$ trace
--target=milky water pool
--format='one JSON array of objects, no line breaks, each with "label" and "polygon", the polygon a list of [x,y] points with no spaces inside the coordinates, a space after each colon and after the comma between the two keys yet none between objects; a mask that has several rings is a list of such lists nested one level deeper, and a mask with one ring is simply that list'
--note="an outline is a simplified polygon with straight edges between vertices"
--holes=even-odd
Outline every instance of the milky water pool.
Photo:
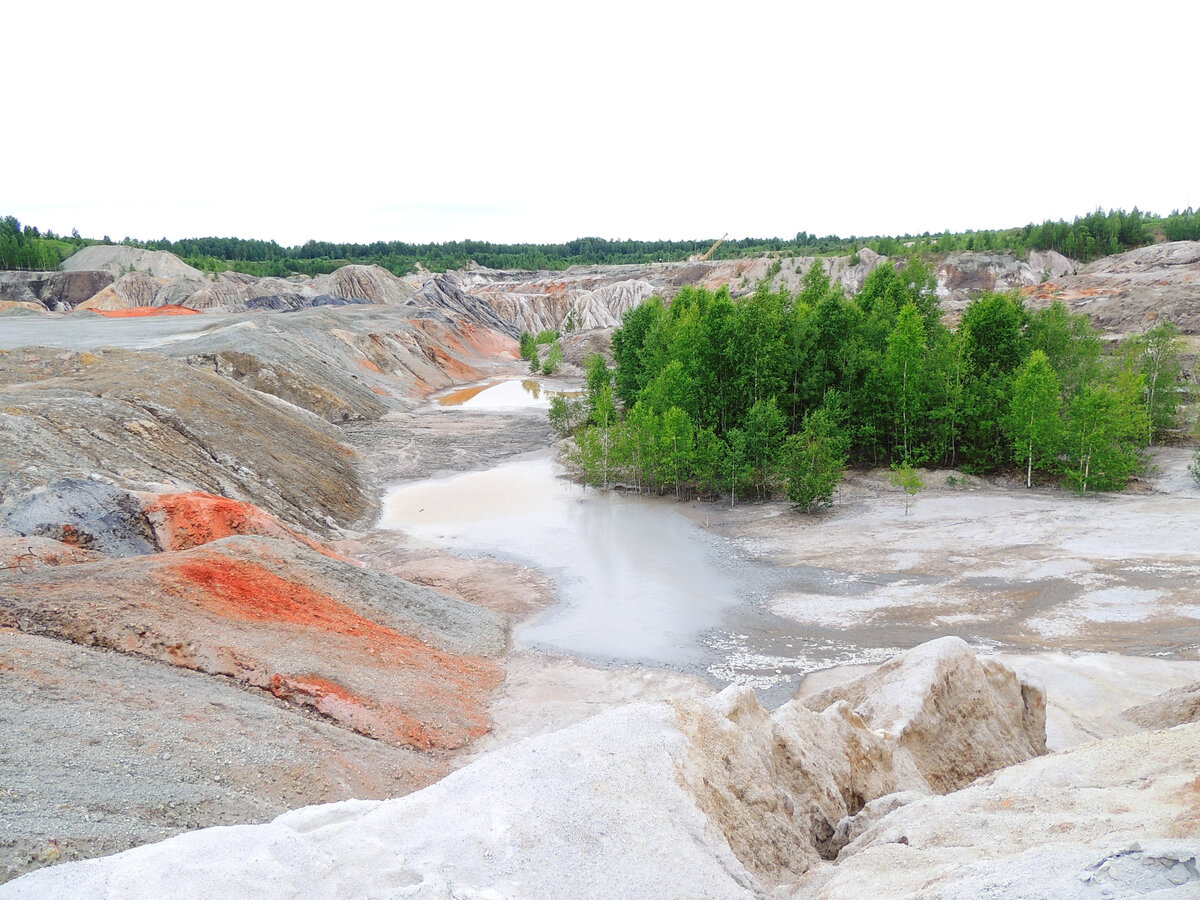
[{"label": "milky water pool", "polygon": [[553,460],[545,456],[451,478],[422,482],[397,489],[386,500],[385,525],[402,529],[418,541],[452,549],[459,554],[503,557],[537,567],[554,577],[561,602],[518,630],[517,638],[527,646],[592,658],[614,659],[629,663],[687,666],[702,661],[701,634],[720,623],[724,612],[746,597],[739,564],[720,551],[719,540],[699,529],[664,502],[587,489],[556,476]]},{"label": "milky water pool", "polygon": [[[882,661],[896,652],[897,645],[889,641],[858,645],[835,625],[801,627],[770,612],[770,598],[780,590],[830,591],[831,604],[847,591],[836,573],[804,566],[774,566],[746,558],[734,544],[687,518],[675,500],[588,489],[561,477],[550,452],[485,470],[407,484],[393,489],[385,499],[382,526],[402,531],[410,542],[468,556],[495,558],[535,567],[554,579],[558,603],[514,631],[520,645],[608,664],[665,667],[702,675],[722,684],[737,683],[757,687],[767,701],[786,699],[805,673],[833,665]],[[920,642],[922,635],[902,635],[904,647]]]}]

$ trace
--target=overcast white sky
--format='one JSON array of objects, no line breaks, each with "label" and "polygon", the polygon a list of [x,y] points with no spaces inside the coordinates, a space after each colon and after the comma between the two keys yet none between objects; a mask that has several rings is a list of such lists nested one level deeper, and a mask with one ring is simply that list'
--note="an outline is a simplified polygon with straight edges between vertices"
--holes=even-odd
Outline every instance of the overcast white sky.
[{"label": "overcast white sky", "polygon": [[9,4],[2,15],[9,100],[0,152],[0,212],[54,231],[141,238],[231,235],[280,241],[472,240],[552,242],[583,236],[648,239],[894,233],[1002,227],[1132,205],[1161,213],[1200,202],[1200,74],[1196,60],[1200,2],[824,3],[729,2],[401,2],[67,2]]}]

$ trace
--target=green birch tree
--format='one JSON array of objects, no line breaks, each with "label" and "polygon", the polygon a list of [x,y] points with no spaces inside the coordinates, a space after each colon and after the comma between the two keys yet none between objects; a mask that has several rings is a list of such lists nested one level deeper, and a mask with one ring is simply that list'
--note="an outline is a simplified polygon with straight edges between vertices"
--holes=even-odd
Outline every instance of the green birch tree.
[{"label": "green birch tree", "polygon": [[1043,350],[1035,350],[1018,371],[1014,380],[1012,401],[1004,425],[1013,446],[1016,461],[1025,463],[1027,487],[1032,487],[1032,476],[1035,468],[1042,470],[1050,468],[1060,447],[1061,432],[1060,390],[1057,377]]}]

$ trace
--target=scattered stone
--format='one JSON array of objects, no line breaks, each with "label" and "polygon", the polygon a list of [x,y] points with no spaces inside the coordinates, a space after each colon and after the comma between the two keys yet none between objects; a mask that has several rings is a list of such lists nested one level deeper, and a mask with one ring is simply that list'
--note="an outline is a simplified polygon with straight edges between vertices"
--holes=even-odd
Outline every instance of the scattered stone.
[{"label": "scattered stone", "polygon": [[1123,715],[1143,728],[1152,729],[1168,728],[1178,725],[1200,721],[1200,681],[1171,690],[1148,702],[1128,709]]}]

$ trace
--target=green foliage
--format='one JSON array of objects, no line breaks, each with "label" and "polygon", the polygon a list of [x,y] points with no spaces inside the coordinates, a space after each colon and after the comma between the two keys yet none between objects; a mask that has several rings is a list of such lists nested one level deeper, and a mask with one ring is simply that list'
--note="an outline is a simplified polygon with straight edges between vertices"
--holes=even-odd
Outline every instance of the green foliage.
[{"label": "green foliage", "polygon": [[890,484],[905,491],[905,516],[909,514],[911,500],[925,487],[925,483],[917,471],[912,466],[905,464],[894,464],[892,473],[889,477]]},{"label": "green foliage", "polygon": [[[125,239],[127,245],[172,252],[200,270],[216,273],[231,270],[258,276],[282,276],[293,273],[312,277],[352,263],[380,265],[398,276],[415,271],[419,265],[436,273],[478,265],[497,269],[562,270],[574,265],[639,264],[682,260],[705,252],[712,244],[711,238],[675,241],[610,240],[589,236],[558,244],[499,244],[472,240],[418,244],[399,241],[379,241],[363,244],[310,240],[301,245],[283,247],[276,242],[228,237],[201,237],[172,241],[165,238],[149,241]],[[851,255],[851,265],[859,264],[858,249],[866,247],[888,257],[968,250],[999,250],[1022,254],[1032,250],[1056,250],[1081,261],[1145,245],[1160,236],[1168,240],[1200,240],[1200,210],[1174,210],[1166,218],[1134,210],[1098,210],[1070,221],[1058,220],[1006,229],[955,233],[862,237],[817,236],[801,230],[792,239],[751,237],[724,240],[711,258],[730,259],[773,254],[779,259],[818,255]],[[24,226],[10,216],[0,219],[0,269],[52,269],[82,246],[110,241],[81,238],[76,231],[68,238]]]},{"label": "green foliage", "polygon": [[1056,300],[1048,307],[1033,314],[1028,321],[1027,332],[1030,350],[1043,350],[1049,364],[1058,375],[1063,390],[1069,397],[1080,387],[1095,380],[1099,373],[1102,344],[1098,331],[1084,314],[1070,314],[1062,302]]},{"label": "green foliage", "polygon": [[805,416],[801,430],[787,439],[784,453],[788,498],[807,513],[832,502],[833,495],[844,474],[846,462],[846,436],[833,412],[825,405]]},{"label": "green foliage", "polygon": [[43,271],[57,269],[62,261],[90,242],[80,239],[75,231],[70,238],[61,238],[48,230],[44,235],[35,226],[23,226],[14,216],[0,217],[0,270],[26,269]]},{"label": "green foliage", "polygon": [[530,372],[535,374],[541,372],[542,365],[536,344],[531,351],[529,356],[530,366]]},{"label": "green foliage", "polygon": [[1056,461],[1061,441],[1060,387],[1057,376],[1044,351],[1035,349],[1014,378],[1012,401],[1003,425],[1012,445],[1016,462],[1025,462],[1027,487],[1032,487],[1034,469],[1041,471],[1050,469]]},{"label": "green foliage", "polygon": [[[1179,372],[1171,364],[1170,329],[1131,343],[1122,357],[1104,357],[1094,327],[1059,305],[1030,315],[1017,294],[982,294],[968,306],[956,333],[941,324],[928,267],[911,262],[874,269],[857,298],[848,298],[830,282],[825,264],[811,264],[795,297],[761,282],[754,292],[735,300],[727,292],[685,287],[668,307],[657,299],[626,314],[614,337],[615,374],[600,360],[589,362],[589,395],[614,389],[627,413],[623,422],[610,394],[605,395],[603,423],[593,414],[589,428],[610,430],[609,447],[624,447],[619,477],[645,490],[761,498],[785,489],[802,509],[821,504],[845,465],[944,466],[989,473],[1019,463],[1026,477],[1063,477],[1082,490],[1120,488],[1141,464],[1140,451],[1152,434],[1149,382],[1157,370],[1156,398],[1174,398]],[[614,468],[594,469],[607,478]]]},{"label": "green foliage", "polygon": [[753,490],[756,497],[763,498],[769,496],[778,470],[783,443],[786,436],[786,422],[774,396],[755,402],[745,416],[745,461],[748,466]]},{"label": "green foliage", "polygon": [[558,332],[551,329],[544,329],[537,334],[534,339],[536,345],[547,345],[552,344],[557,340],[559,336]]},{"label": "green foliage", "polygon": [[586,356],[584,360],[584,365],[586,376],[587,389],[589,397],[593,397],[602,389],[606,387],[611,390],[613,383],[613,372],[608,366],[604,357],[597,352]]},{"label": "green foliage", "polygon": [[892,428],[898,442],[902,460],[909,462],[924,454],[918,451],[917,429],[923,421],[927,421],[930,396],[929,386],[925,383],[928,369],[925,363],[928,350],[925,327],[915,304],[908,302],[901,311],[894,329],[888,337],[884,368],[888,392],[893,410]]},{"label": "green foliage", "polygon": [[1179,399],[1176,387],[1180,381],[1182,366],[1181,362],[1182,344],[1178,327],[1167,321],[1158,325],[1143,334],[1128,341],[1124,348],[1127,368],[1141,376],[1144,384],[1144,401],[1147,429],[1146,443],[1151,444],[1177,425]]},{"label": "green foliage", "polygon": [[1025,331],[1028,318],[1018,294],[983,293],[973,300],[964,312],[960,329],[964,372],[962,398],[962,446],[965,468],[977,472],[993,470],[1010,459],[1009,446],[1003,430],[1003,423],[1011,398],[1013,374],[1028,354],[1028,340]]},{"label": "green foliage", "polygon": [[1111,385],[1085,386],[1071,399],[1064,443],[1066,457],[1065,473],[1068,483],[1081,492],[1089,490],[1107,491],[1123,489],[1141,464],[1139,451],[1147,429],[1147,421],[1141,401],[1142,383],[1139,375]]},{"label": "green foliage", "polygon": [[536,351],[537,342],[534,335],[528,331],[522,331],[519,340],[520,354],[523,359],[531,360],[533,355]]},{"label": "green foliage", "polygon": [[588,401],[583,398],[571,398],[555,392],[550,399],[550,407],[548,413],[550,424],[561,437],[566,437],[574,433],[577,429],[588,421],[589,415],[589,408]]},{"label": "green foliage", "polygon": [[552,375],[556,373],[561,366],[564,358],[562,349],[557,340],[553,340],[550,344],[546,357],[541,370],[544,375]]},{"label": "green foliage", "polygon": [[650,378],[643,360],[643,351],[648,333],[657,328],[665,310],[661,298],[651,297],[645,303],[627,310],[622,317],[622,325],[613,333],[612,348],[617,367],[616,380],[616,395],[628,406],[632,406],[641,390]]}]

